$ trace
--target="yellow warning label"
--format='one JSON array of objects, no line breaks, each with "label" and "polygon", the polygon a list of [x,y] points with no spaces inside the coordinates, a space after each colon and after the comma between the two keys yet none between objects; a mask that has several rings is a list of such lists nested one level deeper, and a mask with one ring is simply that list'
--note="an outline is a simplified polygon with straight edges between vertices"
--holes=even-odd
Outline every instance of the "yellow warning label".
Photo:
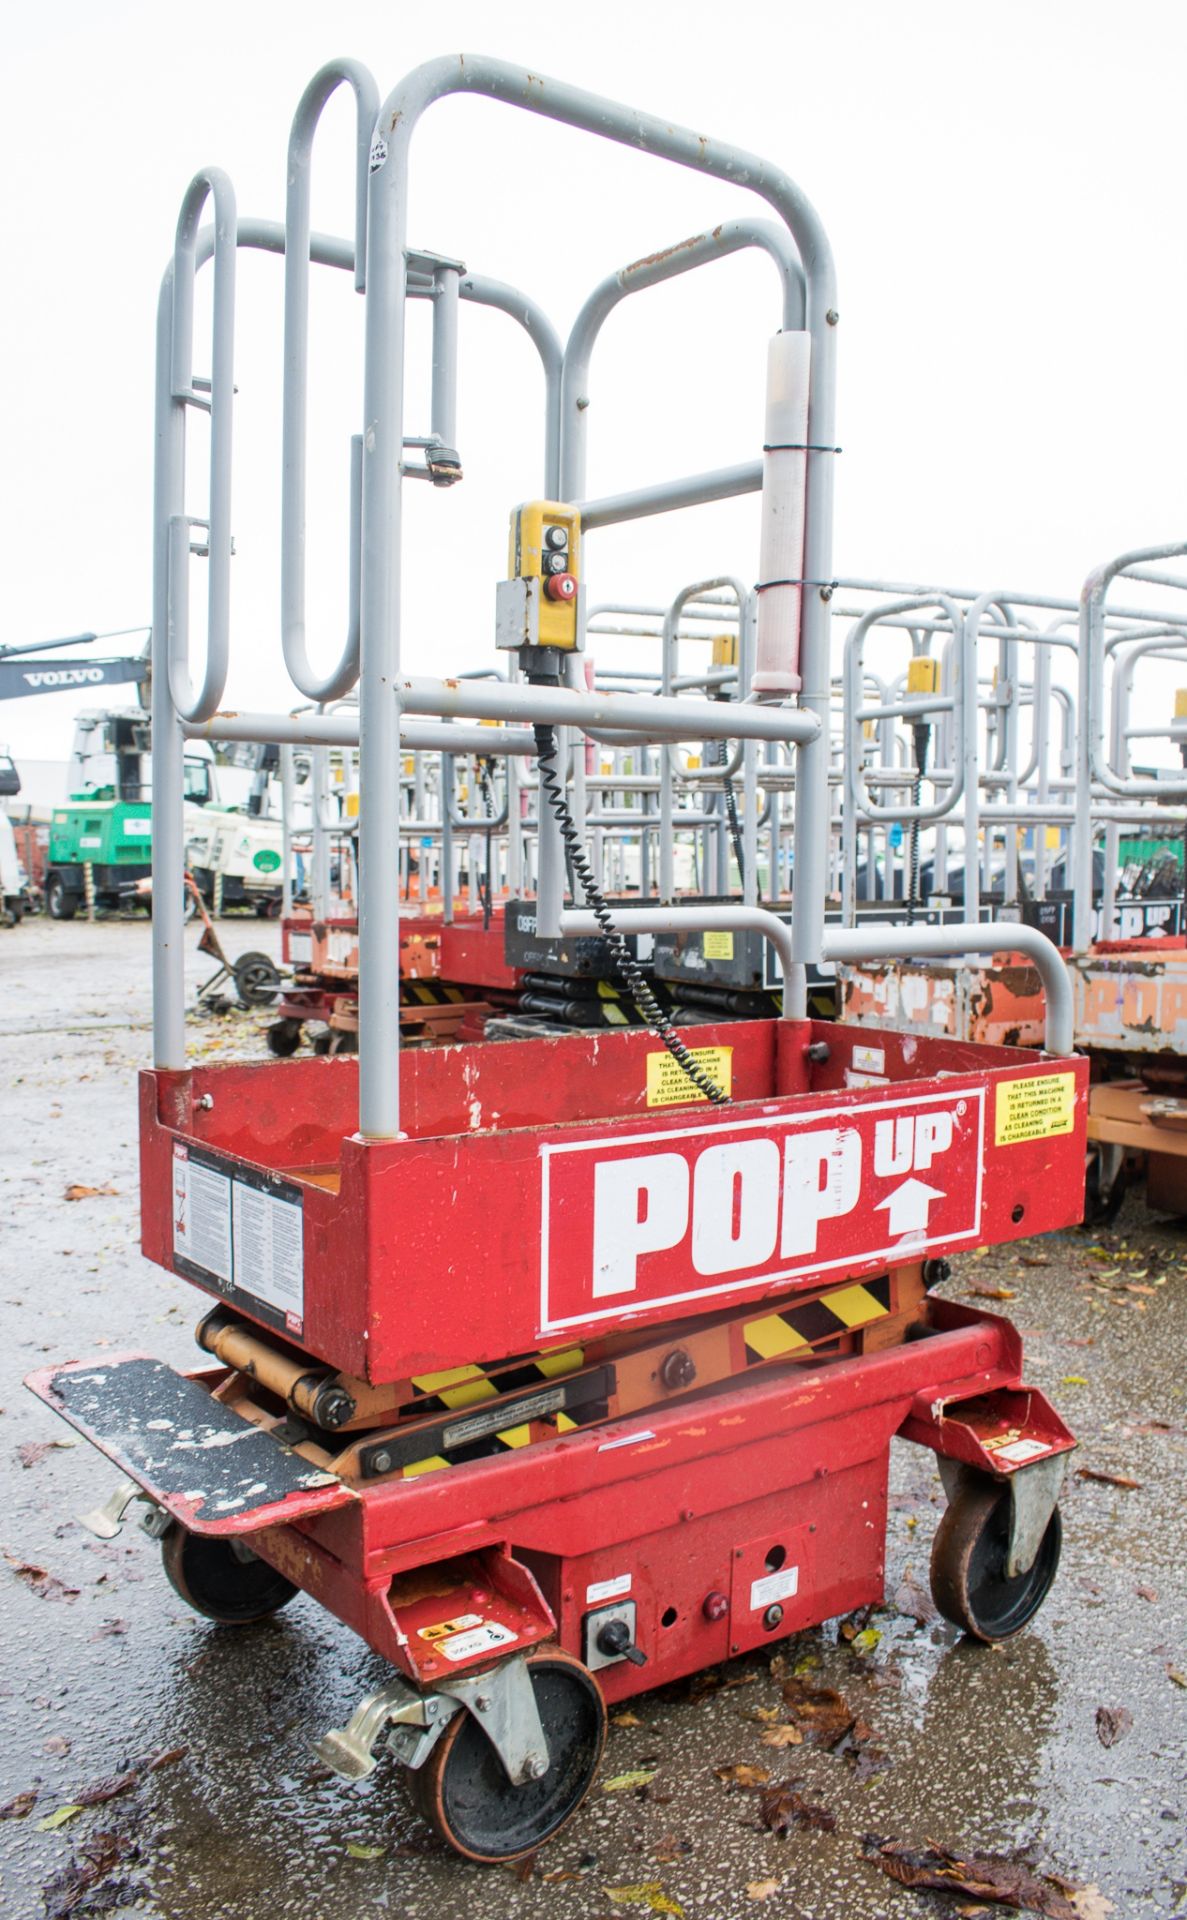
[{"label": "yellow warning label", "polygon": [[462,1631],[483,1625],[483,1617],[475,1614],[464,1614],[453,1619],[438,1623],[419,1630],[419,1638],[430,1642],[442,1639]]},{"label": "yellow warning label", "polygon": [[703,954],[706,959],[729,960],[734,958],[734,934],[729,931],[705,931],[702,936],[702,946]]},{"label": "yellow warning label", "polygon": [[1000,1082],[996,1089],[995,1116],[995,1144],[999,1146],[1070,1133],[1073,1127],[1075,1077],[1071,1072]]},{"label": "yellow warning label", "polygon": [[[707,1100],[707,1096],[698,1089],[671,1055],[665,1051],[649,1053],[646,1062],[647,1106],[655,1107]],[[732,1090],[732,1047],[704,1047],[690,1049],[691,1058],[729,1095]]]}]

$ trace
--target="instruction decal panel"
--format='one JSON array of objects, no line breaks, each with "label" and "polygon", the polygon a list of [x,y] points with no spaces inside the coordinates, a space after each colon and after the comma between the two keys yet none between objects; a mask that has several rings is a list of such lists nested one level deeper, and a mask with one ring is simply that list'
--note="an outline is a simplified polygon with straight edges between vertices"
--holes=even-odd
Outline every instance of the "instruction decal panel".
[{"label": "instruction decal panel", "polygon": [[300,1188],[287,1180],[236,1163],[185,1142],[173,1142],[172,1243],[175,1268],[221,1294],[249,1314],[283,1332],[300,1335],[304,1326],[303,1197]]}]

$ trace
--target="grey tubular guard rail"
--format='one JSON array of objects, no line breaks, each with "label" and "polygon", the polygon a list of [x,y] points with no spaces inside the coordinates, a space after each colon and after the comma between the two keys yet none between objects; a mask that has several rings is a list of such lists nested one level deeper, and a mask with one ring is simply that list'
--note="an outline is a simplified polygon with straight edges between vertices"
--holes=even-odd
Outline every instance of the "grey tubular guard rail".
[{"label": "grey tubular guard rail", "polygon": [[[360,982],[359,1131],[364,1138],[391,1138],[399,1129],[397,930],[400,880],[383,842],[397,809],[399,713],[410,689],[401,684],[400,625],[405,251],[409,243],[407,204],[411,146],[419,122],[432,103],[452,94],[475,93],[744,189],[764,199],[788,228],[800,256],[806,285],[806,323],[812,341],[808,439],[830,448],[835,437],[836,289],[831,250],[817,212],[790,177],[756,155],[538,73],[481,55],[463,54],[430,62],[408,75],[383,103],[376,124],[369,181],[364,419],[361,747],[370,794],[360,823],[367,896],[360,917]],[[801,746],[795,853],[801,907],[796,928],[805,959],[816,957],[825,896],[828,742],[820,733]],[[807,455],[807,491],[803,572],[808,580],[831,580],[834,457],[814,451]],[[829,695],[829,614],[817,595],[804,600],[801,650],[802,706],[809,713],[827,715]],[[546,719],[526,701],[508,720]],[[616,709],[628,725],[647,725],[647,715],[629,715]],[[587,717],[596,725],[615,724],[607,714]]]},{"label": "grey tubular guard rail", "polygon": [[[1070,976],[1058,948],[1036,928],[1012,924],[955,923],[946,926],[901,928],[825,929],[822,958],[830,962],[858,962],[896,958],[988,957],[1004,951],[1022,952],[1034,963],[1043,983],[1046,1006],[1045,1052],[1062,1057],[1073,1052],[1073,1008]],[[741,906],[622,909],[613,912],[614,923],[623,933],[718,931],[758,931],[777,949],[784,969],[783,1018],[805,1018],[802,971],[795,966],[791,926],[770,911]],[[568,910],[561,915],[561,932],[581,936],[601,933],[594,914]]]},{"label": "grey tubular guard rail", "polygon": [[849,963],[898,958],[936,959],[962,957],[988,957],[1001,952],[1021,952],[1033,962],[1042,980],[1046,1004],[1045,1052],[1063,1057],[1073,1052],[1073,1005],[1070,975],[1058,948],[1038,929],[1020,924],[964,922],[938,926],[854,929],[826,929],[822,954],[827,961]]}]

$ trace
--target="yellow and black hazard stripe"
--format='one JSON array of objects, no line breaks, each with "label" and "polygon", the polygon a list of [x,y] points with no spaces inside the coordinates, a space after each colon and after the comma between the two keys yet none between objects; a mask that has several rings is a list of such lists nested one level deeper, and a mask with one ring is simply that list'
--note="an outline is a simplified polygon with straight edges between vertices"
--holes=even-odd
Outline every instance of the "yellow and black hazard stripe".
[{"label": "yellow and black hazard stripe", "polygon": [[585,1353],[582,1347],[568,1347],[512,1357],[483,1365],[476,1364],[414,1376],[411,1382],[417,1396],[406,1408],[407,1415],[418,1418],[433,1412],[453,1412],[483,1403],[501,1395],[555,1380],[579,1370],[585,1364]]},{"label": "yellow and black hazard stripe", "polygon": [[789,1305],[781,1310],[746,1322],[742,1330],[748,1367],[795,1354],[843,1334],[851,1333],[887,1316],[891,1310],[891,1280],[889,1274],[874,1280],[844,1286],[801,1305]]},{"label": "yellow and black hazard stripe", "polygon": [[[749,1318],[739,1313],[696,1325],[649,1330],[639,1345],[603,1363],[586,1364],[586,1350],[577,1347],[553,1350],[485,1366],[473,1365],[415,1377],[412,1383],[421,1397],[409,1404],[398,1428],[361,1447],[359,1466],[365,1476],[396,1473],[409,1478],[522,1447],[614,1417],[633,1415],[663,1396],[655,1383],[663,1359],[678,1345],[695,1361],[687,1383],[705,1389],[759,1365],[831,1350],[847,1336],[888,1318],[896,1308],[892,1275],[861,1283],[846,1283],[810,1300],[785,1304],[780,1310]],[[622,1362],[628,1383],[620,1392],[617,1359]]]},{"label": "yellow and black hazard stripe", "polygon": [[607,1418],[616,1384],[613,1366],[604,1365],[554,1379],[551,1383],[500,1394],[495,1388],[485,1404],[470,1401],[452,1411],[409,1422],[361,1449],[359,1466],[365,1476],[398,1472],[405,1479],[526,1446],[535,1440],[567,1433]]},{"label": "yellow and black hazard stripe", "polygon": [[437,1005],[463,1003],[468,997],[460,987],[433,980],[411,980],[400,982],[400,1000],[406,1004]]}]

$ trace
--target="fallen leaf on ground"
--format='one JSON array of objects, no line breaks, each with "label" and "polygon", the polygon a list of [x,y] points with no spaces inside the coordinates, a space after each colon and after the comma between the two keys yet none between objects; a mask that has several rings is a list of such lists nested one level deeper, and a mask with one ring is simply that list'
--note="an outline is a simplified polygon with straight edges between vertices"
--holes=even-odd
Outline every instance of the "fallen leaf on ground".
[{"label": "fallen leaf on ground", "polygon": [[646,1785],[655,1778],[657,1769],[634,1769],[612,1777],[602,1783],[602,1792],[624,1791]]},{"label": "fallen leaf on ground", "polygon": [[22,1818],[26,1817],[36,1803],[38,1795],[36,1790],[26,1790],[19,1793],[0,1807],[0,1820]]},{"label": "fallen leaf on ground", "polygon": [[1167,1672],[1170,1679],[1176,1686],[1183,1689],[1187,1689],[1187,1675],[1176,1669],[1168,1667]]},{"label": "fallen leaf on ground", "polygon": [[760,1814],[763,1825],[777,1836],[782,1837],[795,1828],[808,1827],[831,1833],[836,1827],[836,1816],[826,1807],[806,1801],[798,1790],[798,1782],[790,1781],[767,1788],[761,1795]]},{"label": "fallen leaf on ground", "polygon": [[1023,1266],[1036,1268],[1045,1267],[1051,1265],[1051,1259],[1045,1255],[1029,1255],[1023,1254],[1020,1261]]},{"label": "fallen leaf on ground", "polygon": [[139,1773],[135,1769],[119,1775],[104,1778],[91,1787],[81,1790],[76,1797],[78,1806],[89,1807],[104,1803],[129,1791],[139,1783]]},{"label": "fallen leaf on ground", "polygon": [[1133,1727],[1133,1715],[1126,1707],[1110,1708],[1102,1706],[1096,1710],[1095,1722],[1098,1738],[1103,1746],[1108,1748]]},{"label": "fallen leaf on ground", "polygon": [[882,1635],[879,1629],[865,1628],[854,1636],[851,1644],[856,1651],[862,1654],[867,1654],[873,1651],[881,1641]]},{"label": "fallen leaf on ground", "polygon": [[834,1689],[810,1687],[802,1678],[794,1676],[784,1683],[782,1690],[784,1700],[806,1740],[815,1745],[832,1747],[848,1732],[855,1716],[842,1695]]},{"label": "fallen leaf on ground", "polygon": [[1134,1590],[1136,1596],[1149,1603],[1156,1603],[1158,1599],[1157,1590],[1147,1585],[1137,1585]]},{"label": "fallen leaf on ground", "polygon": [[622,1727],[638,1727],[643,1724],[639,1717],[631,1712],[626,1711],[612,1716],[612,1724]]},{"label": "fallen leaf on ground", "polygon": [[1105,1898],[1093,1883],[1086,1887],[1070,1891],[1069,1896],[1079,1920],[1105,1920],[1116,1911],[1114,1904]]},{"label": "fallen leaf on ground", "polygon": [[[136,1849],[131,1838],[108,1832],[98,1832],[88,1837],[80,1846],[74,1859],[46,1885],[43,1896],[48,1920],[66,1920],[75,1913],[86,1894],[109,1875],[114,1867],[127,1856],[135,1857]],[[102,1907],[88,1903],[88,1910],[93,1913],[112,1910],[109,1904]],[[116,1905],[127,1905],[127,1901],[117,1898]],[[129,1900],[133,1896],[129,1887]]]},{"label": "fallen leaf on ground", "polygon": [[69,1739],[60,1735],[54,1735],[47,1738],[43,1743],[43,1751],[49,1754],[64,1756],[71,1752],[71,1743]]},{"label": "fallen leaf on ground", "polygon": [[128,1624],[126,1620],[117,1618],[102,1623],[90,1637],[91,1641],[97,1641],[106,1637],[120,1637],[128,1631]]},{"label": "fallen leaf on ground", "polygon": [[181,1760],[189,1751],[188,1746],[178,1746],[153,1757],[148,1763],[148,1771],[156,1771]]},{"label": "fallen leaf on ground", "polygon": [[32,1441],[21,1443],[17,1449],[17,1454],[23,1469],[28,1470],[38,1463],[49,1451],[69,1447],[71,1442],[59,1439],[42,1441]]},{"label": "fallen leaf on ground", "polygon": [[1129,1476],[1116,1474],[1103,1470],[1082,1467],[1077,1470],[1077,1478],[1091,1482],[1103,1484],[1127,1490],[1139,1490],[1143,1483]]},{"label": "fallen leaf on ground", "polygon": [[746,1883],[745,1890],[748,1898],[757,1902],[765,1901],[780,1889],[782,1882],[778,1879],[773,1878]]},{"label": "fallen leaf on ground", "polygon": [[763,1766],[741,1763],[716,1768],[714,1771],[717,1778],[725,1783],[747,1788],[757,1787],[767,1783],[771,1777],[769,1769]]},{"label": "fallen leaf on ground", "polygon": [[44,1568],[33,1563],[15,1561],[12,1556],[6,1556],[9,1560],[15,1576],[23,1581],[40,1597],[48,1599],[73,1599],[78,1597],[80,1589],[71,1587]]},{"label": "fallen leaf on ground", "polygon": [[894,1604],[897,1611],[915,1619],[920,1626],[930,1625],[939,1618],[938,1611],[929,1593],[918,1585],[908,1575],[897,1588],[894,1597]]},{"label": "fallen leaf on ground", "polygon": [[869,1835],[863,1838],[866,1857],[902,1886],[964,1893],[1008,1907],[1047,1916],[1047,1920],[1080,1920],[1077,1910],[1060,1886],[1050,1879],[1038,1876],[1018,1861],[1005,1856],[971,1852],[964,1854],[934,1845],[917,1848],[895,1839]]},{"label": "fallen leaf on ground", "polygon": [[1086,1377],[1070,1374],[1062,1378],[1061,1384],[1066,1387],[1074,1386],[1079,1387],[1090,1385]]},{"label": "fallen leaf on ground", "polygon": [[648,1882],[618,1887],[603,1887],[602,1892],[616,1905],[644,1905],[652,1912],[677,1916],[677,1920],[683,1920],[683,1909],[678,1903],[664,1894],[661,1882]]},{"label": "fallen leaf on ground", "polygon": [[372,1861],[384,1857],[389,1849],[383,1845],[367,1845],[348,1841],[344,1844],[346,1853],[349,1857],[362,1861]]},{"label": "fallen leaf on ground", "polygon": [[1005,1287],[994,1287],[977,1285],[964,1291],[960,1297],[965,1298],[982,1298],[1003,1301],[1014,1300],[1017,1296],[1016,1290]]},{"label": "fallen leaf on ground", "polygon": [[114,1186],[108,1185],[98,1187],[78,1183],[74,1183],[65,1188],[64,1197],[65,1201],[78,1201],[90,1197],[105,1196],[118,1197],[117,1190]]},{"label": "fallen leaf on ground", "polygon": [[519,1859],[502,1863],[506,1870],[510,1871],[522,1884],[527,1884],[535,1875],[537,1856],[533,1851]]},{"label": "fallen leaf on ground", "polygon": [[785,1723],[766,1727],[762,1732],[761,1741],[763,1745],[774,1748],[780,1748],[802,1744],[803,1735],[799,1728],[793,1725]]},{"label": "fallen leaf on ground", "polygon": [[75,1819],[83,1809],[81,1802],[61,1806],[52,1813],[36,1823],[37,1831],[52,1831]]}]

